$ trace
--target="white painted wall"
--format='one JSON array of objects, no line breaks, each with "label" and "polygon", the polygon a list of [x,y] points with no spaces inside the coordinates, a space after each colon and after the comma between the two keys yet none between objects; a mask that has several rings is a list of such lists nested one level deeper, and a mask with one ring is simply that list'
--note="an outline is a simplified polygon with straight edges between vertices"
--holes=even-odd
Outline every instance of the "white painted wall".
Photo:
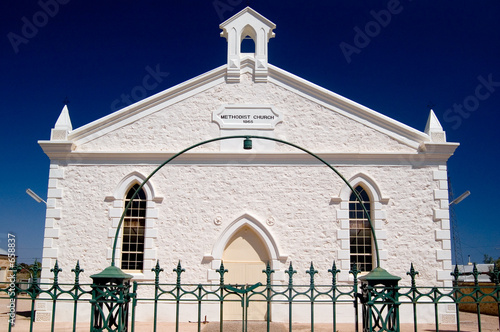
[{"label": "white painted wall", "polygon": [[[429,134],[420,132],[269,65],[256,84],[251,64],[255,59],[247,55],[239,64],[240,77],[232,76],[233,83],[225,83],[224,66],[73,131],[69,125],[63,128],[64,133],[40,144],[51,159],[43,259],[42,282],[52,281],[50,271],[56,260],[63,271],[59,276],[60,282],[73,282],[73,275],[70,271],[78,260],[85,271],[81,276],[81,282],[90,282],[89,276],[101,271],[110,264],[113,240],[122,211],[125,192],[136,181],[141,181],[172,154],[201,141],[227,135],[260,135],[285,140],[320,154],[353,184],[363,184],[370,192],[373,202],[372,216],[378,240],[382,268],[402,278],[401,285],[410,284],[406,274],[412,262],[419,272],[418,285],[450,285],[451,247],[449,224],[446,162],[457,146],[443,141],[433,142]],[[252,227],[267,245],[271,256],[275,282],[287,282],[285,272],[291,261],[298,272],[294,277],[296,283],[308,283],[309,277],[305,272],[313,261],[317,271],[316,284],[332,282],[328,271],[334,260],[342,272],[339,276],[340,283],[349,283],[349,221],[348,210],[349,188],[332,171],[290,146],[254,140],[254,150],[243,151],[241,144],[212,143],[196,148],[158,172],[145,188],[148,195],[144,273],[134,275],[136,280],[153,280],[152,269],[158,259],[165,270],[160,282],[175,282],[175,275],[172,270],[180,259],[185,270],[181,281],[188,283],[218,282],[216,273],[226,241],[241,226]],[[222,129],[211,118],[226,105],[263,105],[278,112],[281,120],[270,129]],[[121,240],[115,257],[119,266]]]},{"label": "white painted wall", "polygon": [[[184,166],[176,165],[163,168],[151,181],[156,196],[164,198],[161,203],[149,202],[147,228],[151,235],[149,262],[145,268],[152,268],[158,258],[168,272],[180,259],[189,272],[184,275],[189,282],[205,282],[210,265],[202,262],[204,256],[210,254],[220,234],[235,220],[245,214],[251,215],[265,227],[277,243],[281,255],[288,255],[288,260],[279,267],[285,269],[291,259],[298,271],[306,270],[311,260],[321,272],[317,278],[326,282],[330,279],[326,272],[335,259],[338,266],[345,269],[349,256],[340,257],[342,230],[346,228],[339,213],[347,201],[332,202],[332,197],[337,197],[345,185],[331,170],[321,166],[256,166],[252,165]],[[363,173],[375,182],[389,203],[375,207],[375,218],[384,268],[397,275],[405,276],[411,261],[420,272],[420,281],[434,284],[437,280],[436,272],[445,268],[437,258],[442,253],[444,242],[439,238],[444,224],[434,220],[433,212],[440,202],[434,199],[434,192],[439,186],[439,180],[433,180],[433,174],[438,167],[428,167],[416,169],[406,166],[341,166],[337,169],[348,178]],[[56,250],[53,258],[58,258],[59,265],[69,272],[78,259],[87,272],[86,276],[99,271],[109,264],[112,237],[122,210],[121,202],[106,202],[106,196],[112,196],[121,181],[134,171],[148,175],[156,166],[150,165],[72,165],[58,168],[64,172],[64,179],[58,180],[58,189],[63,193],[56,203],[61,218],[52,218],[54,227],[46,230],[58,229],[57,237],[52,237],[51,249],[45,249],[45,255]],[[296,279],[306,281],[308,276],[301,272]],[[266,224],[269,218],[275,219],[273,227]],[[44,261],[44,276],[50,266]],[[64,272],[61,280],[72,275]],[[220,225],[216,225],[216,219],[220,219]]]}]

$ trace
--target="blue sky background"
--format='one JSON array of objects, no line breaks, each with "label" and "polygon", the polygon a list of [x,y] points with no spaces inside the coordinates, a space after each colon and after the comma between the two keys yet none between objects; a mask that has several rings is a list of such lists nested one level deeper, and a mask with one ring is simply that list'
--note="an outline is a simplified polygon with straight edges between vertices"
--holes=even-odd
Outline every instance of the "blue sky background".
[{"label": "blue sky background", "polygon": [[[456,196],[467,190],[472,192],[471,196],[456,206],[463,256],[481,263],[484,254],[500,257],[500,232],[498,210],[495,202],[500,183],[498,175],[500,99],[500,2],[491,0],[477,2],[467,1],[300,1],[250,0],[251,7],[275,23],[276,37],[269,42],[269,62],[281,68],[419,130],[424,131],[431,103],[447,134],[448,141],[462,144],[449,161],[449,173]],[[44,0],[39,1],[5,0],[0,2],[0,107],[2,118],[1,145],[0,246],[6,248],[7,233],[12,232],[17,236],[17,253],[21,261],[28,262],[41,258],[45,215],[45,205],[34,202],[24,191],[30,187],[45,199],[47,190],[49,160],[36,141],[48,139],[67,96],[73,128],[77,128],[128,104],[120,99],[122,94],[130,95],[148,73],[147,67],[167,72],[155,89],[146,91],[149,96],[226,63],[226,40],[220,37],[219,24],[246,6],[247,0],[193,1],[112,1]],[[347,48],[352,51],[347,57],[340,44]],[[131,102],[143,98],[136,93]],[[358,31],[369,34],[363,39]]]}]

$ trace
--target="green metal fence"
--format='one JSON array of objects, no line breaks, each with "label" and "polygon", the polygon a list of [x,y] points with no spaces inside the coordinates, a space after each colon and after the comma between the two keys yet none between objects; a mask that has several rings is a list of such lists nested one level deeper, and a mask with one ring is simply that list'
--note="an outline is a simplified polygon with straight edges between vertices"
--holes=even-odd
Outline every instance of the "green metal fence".
[{"label": "green metal fence", "polygon": [[[304,285],[294,284],[294,277],[297,273],[291,263],[286,272],[289,281],[278,285],[272,283],[273,270],[268,266],[263,272],[266,278],[266,284],[244,285],[225,284],[224,276],[228,271],[222,263],[218,271],[220,281],[216,284],[182,284],[183,269],[180,262],[174,270],[177,279],[172,283],[160,283],[160,276],[163,270],[158,263],[153,270],[156,279],[150,283],[131,281],[108,280],[100,283],[81,284],[79,280],[83,271],[78,264],[71,271],[74,275],[74,283],[59,283],[58,275],[62,272],[57,263],[52,270],[53,283],[39,283],[36,279],[28,285],[17,283],[2,283],[0,291],[0,298],[9,301],[16,307],[16,301],[26,301],[30,304],[29,331],[36,331],[39,323],[35,322],[36,301],[43,301],[49,304],[50,319],[50,330],[54,331],[60,322],[56,321],[56,314],[60,306],[71,307],[72,330],[76,331],[77,323],[86,323],[89,331],[136,331],[140,306],[147,306],[152,309],[152,331],[159,331],[158,325],[159,317],[165,314],[165,307],[175,322],[174,331],[181,331],[181,312],[187,305],[191,314],[196,317],[195,323],[198,331],[203,331],[205,320],[203,313],[207,308],[218,313],[219,331],[225,331],[224,316],[225,304],[238,302],[241,306],[241,329],[247,332],[249,308],[255,303],[259,303],[266,308],[265,329],[270,332],[272,319],[270,314],[273,308],[279,306],[287,317],[287,327],[289,331],[294,331],[294,318],[297,313],[308,316],[310,332],[316,328],[317,309],[321,308],[324,321],[325,306],[329,312],[330,331],[339,331],[339,308],[350,310],[352,318],[350,329],[367,331],[400,331],[400,311],[411,312],[414,332],[419,331],[422,307],[431,312],[435,332],[440,330],[440,305],[454,306],[455,329],[460,332],[460,303],[466,301],[476,304],[477,330],[482,332],[480,304],[489,303],[500,309],[500,271],[496,268],[489,273],[492,283],[486,292],[478,282],[480,273],[473,267],[474,286],[460,286],[458,281],[461,274],[456,266],[452,274],[454,282],[453,287],[428,287],[415,285],[418,273],[412,266],[407,274],[411,286],[372,286],[365,283],[358,287],[358,271],[355,266],[349,271],[353,279],[353,283],[339,284],[337,280],[338,269],[335,264],[327,271],[331,276],[331,283],[319,285],[315,284],[315,276],[318,272],[311,263],[310,267],[305,273],[309,275],[309,283]],[[78,313],[82,306],[91,307],[90,318],[80,319]],[[15,320],[8,319],[4,328],[15,331]],[[17,264],[12,271],[14,279],[19,271]],[[33,275],[37,275],[38,271],[32,270]],[[497,324],[500,328],[500,317]]]}]

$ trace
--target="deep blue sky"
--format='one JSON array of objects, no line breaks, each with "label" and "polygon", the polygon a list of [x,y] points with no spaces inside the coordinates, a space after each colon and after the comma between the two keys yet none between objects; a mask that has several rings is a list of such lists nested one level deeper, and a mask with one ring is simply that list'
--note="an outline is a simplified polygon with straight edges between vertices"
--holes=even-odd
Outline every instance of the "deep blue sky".
[{"label": "deep blue sky", "polygon": [[[470,190],[473,194],[457,206],[458,223],[464,259],[470,254],[473,261],[481,262],[484,254],[500,257],[500,228],[496,198],[500,183],[498,175],[500,100],[500,2],[493,0],[473,1],[302,1],[252,0],[249,5],[277,25],[276,37],[269,42],[269,62],[281,68],[415,128],[423,131],[428,117],[428,104],[432,105],[447,134],[448,140],[462,144],[449,161],[449,171],[455,194]],[[246,6],[247,0],[193,1],[111,1],[45,0],[39,1],[5,0],[0,2],[0,106],[2,117],[1,172],[3,177],[0,193],[1,220],[0,246],[6,247],[7,232],[16,233],[19,260],[29,262],[41,257],[45,209],[24,193],[29,188],[46,198],[49,161],[36,141],[48,139],[67,96],[70,101],[69,110],[74,129],[113,112],[112,103],[142,83],[148,66],[169,73],[148,96],[224,64],[226,60],[226,40],[220,37],[219,24]],[[341,48],[342,42],[358,49],[347,58]],[[361,39],[358,32],[367,30],[369,39]]]}]

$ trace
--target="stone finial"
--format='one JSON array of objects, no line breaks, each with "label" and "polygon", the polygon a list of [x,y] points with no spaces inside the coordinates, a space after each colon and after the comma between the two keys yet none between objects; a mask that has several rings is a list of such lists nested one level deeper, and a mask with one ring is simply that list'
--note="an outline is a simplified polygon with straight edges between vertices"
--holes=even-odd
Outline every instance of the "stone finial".
[{"label": "stone finial", "polygon": [[[254,59],[254,82],[266,82],[268,73],[268,45],[269,39],[275,36],[273,31],[276,27],[276,25],[249,7],[247,7],[241,11],[222,23],[219,27],[222,29],[221,36],[226,38],[228,43],[228,56],[227,81],[235,83],[240,81],[241,60],[247,56]],[[255,53],[241,53],[241,43],[245,37],[249,37],[255,42]]]},{"label": "stone finial", "polygon": [[67,105],[65,105],[62,110],[58,118],[54,127],[51,131],[51,140],[54,141],[60,141],[58,140],[66,141],[67,139],[68,133],[72,131],[72,126]]},{"label": "stone finial", "polygon": [[441,143],[447,142],[446,141],[446,134],[433,110],[431,108],[430,112],[426,126],[424,132],[429,135],[432,142]]}]

